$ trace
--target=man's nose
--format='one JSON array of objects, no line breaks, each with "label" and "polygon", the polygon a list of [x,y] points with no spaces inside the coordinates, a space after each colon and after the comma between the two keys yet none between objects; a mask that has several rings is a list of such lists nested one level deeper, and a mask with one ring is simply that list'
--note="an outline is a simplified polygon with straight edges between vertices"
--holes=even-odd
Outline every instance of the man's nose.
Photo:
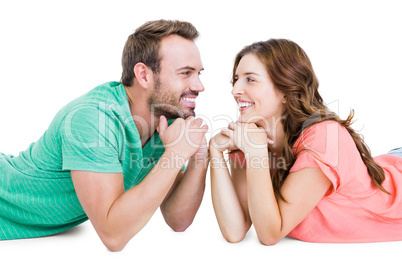
[{"label": "man's nose", "polygon": [[205,89],[199,77],[200,76],[195,76],[197,77],[194,77],[192,82],[191,85],[190,89],[193,91],[198,92],[203,92]]}]

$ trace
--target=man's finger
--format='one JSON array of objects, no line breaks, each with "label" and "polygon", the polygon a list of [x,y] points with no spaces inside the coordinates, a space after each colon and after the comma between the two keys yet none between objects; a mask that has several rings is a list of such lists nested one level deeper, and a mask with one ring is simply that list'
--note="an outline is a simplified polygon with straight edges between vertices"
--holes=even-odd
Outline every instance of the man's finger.
[{"label": "man's finger", "polygon": [[159,134],[163,134],[164,132],[167,128],[168,127],[168,123],[166,117],[162,115],[161,117],[160,115],[159,127],[158,125],[157,130]]}]

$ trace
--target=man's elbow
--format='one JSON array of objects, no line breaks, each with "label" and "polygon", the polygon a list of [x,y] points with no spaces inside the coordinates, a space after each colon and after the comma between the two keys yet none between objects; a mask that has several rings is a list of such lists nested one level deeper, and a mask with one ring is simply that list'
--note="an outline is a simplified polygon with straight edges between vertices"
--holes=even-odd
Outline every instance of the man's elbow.
[{"label": "man's elbow", "polygon": [[122,244],[109,241],[105,242],[103,242],[105,246],[106,246],[109,251],[114,252],[119,252],[123,250],[125,246],[125,245]]},{"label": "man's elbow", "polygon": [[127,244],[129,242],[126,240],[121,238],[118,234],[114,234],[104,235],[100,234],[99,237],[100,235],[101,240],[106,247],[106,248],[112,252],[117,252],[122,251]]},{"label": "man's elbow", "polygon": [[173,231],[178,232],[183,232],[192,224],[193,220],[186,220],[188,221],[183,221],[171,222],[167,224],[172,228]]}]

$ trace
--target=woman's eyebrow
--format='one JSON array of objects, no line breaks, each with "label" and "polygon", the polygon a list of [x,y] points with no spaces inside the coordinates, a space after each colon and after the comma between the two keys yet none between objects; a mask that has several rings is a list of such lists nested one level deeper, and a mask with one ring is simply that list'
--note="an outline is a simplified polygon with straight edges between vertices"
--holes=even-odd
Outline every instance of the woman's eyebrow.
[{"label": "woman's eyebrow", "polygon": [[255,75],[260,76],[258,73],[252,72],[247,72],[242,75]]}]

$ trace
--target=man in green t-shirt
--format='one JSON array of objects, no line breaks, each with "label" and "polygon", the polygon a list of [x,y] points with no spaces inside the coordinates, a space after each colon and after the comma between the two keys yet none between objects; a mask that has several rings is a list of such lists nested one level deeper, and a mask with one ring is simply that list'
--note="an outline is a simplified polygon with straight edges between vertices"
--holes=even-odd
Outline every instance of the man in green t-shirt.
[{"label": "man in green t-shirt", "polygon": [[0,153],[0,240],[36,237],[58,233],[73,227],[89,219],[103,242],[111,251],[122,250],[127,242],[141,230],[159,206],[168,225],[175,231],[183,231],[191,224],[200,205],[204,193],[206,172],[209,160],[205,136],[207,129],[202,120],[194,117],[195,99],[204,88],[198,76],[203,69],[198,49],[194,42],[199,33],[189,22],[159,20],[145,23],[129,36],[124,48],[122,60],[123,70],[121,81],[102,84],[68,104],[59,111],[42,137],[17,157]]}]

